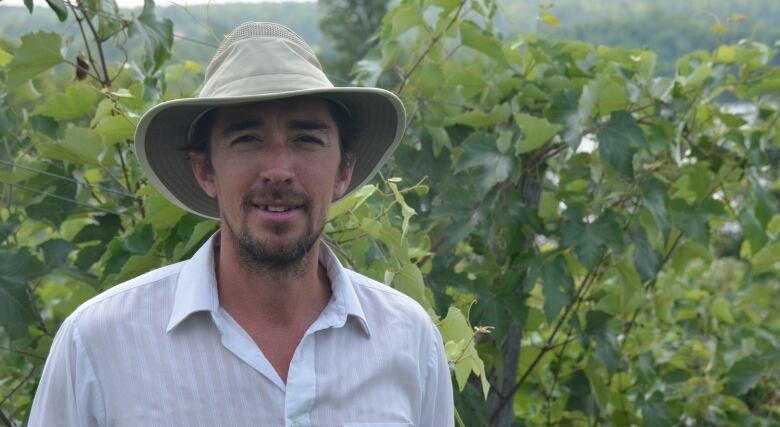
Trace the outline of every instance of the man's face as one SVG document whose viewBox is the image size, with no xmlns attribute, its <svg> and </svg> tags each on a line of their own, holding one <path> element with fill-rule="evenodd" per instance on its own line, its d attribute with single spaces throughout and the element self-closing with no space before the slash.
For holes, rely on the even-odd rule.
<svg viewBox="0 0 780 427">
<path fill-rule="evenodd" d="M 332 201 L 344 194 L 351 177 L 353 161 L 343 168 L 339 168 L 341 156 L 338 129 L 324 100 L 310 97 L 264 102 L 242 106 L 226 107 L 219 110 L 211 130 L 211 168 L 207 164 L 204 154 L 192 153 L 194 172 L 202 188 L 212 197 L 217 197 L 224 232 L 229 232 L 245 258 L 259 267 L 283 268 L 301 259 L 318 239 L 326 220 L 328 210 Z"/>
</svg>

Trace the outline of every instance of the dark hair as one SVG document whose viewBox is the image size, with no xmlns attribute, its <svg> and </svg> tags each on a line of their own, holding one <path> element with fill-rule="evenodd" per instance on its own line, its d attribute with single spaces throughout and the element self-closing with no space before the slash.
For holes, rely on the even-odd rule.
<svg viewBox="0 0 780 427">
<path fill-rule="evenodd" d="M 351 155 L 354 151 L 354 144 L 357 134 L 357 129 L 347 109 L 339 103 L 329 99 L 325 99 L 329 111 L 338 129 L 339 142 L 341 155 L 340 168 L 347 167 Z M 217 118 L 218 108 L 213 108 L 198 118 L 193 127 L 187 143 L 182 149 L 187 152 L 205 153 L 206 167 L 211 168 L 210 155 L 210 137 L 212 128 Z"/>
</svg>

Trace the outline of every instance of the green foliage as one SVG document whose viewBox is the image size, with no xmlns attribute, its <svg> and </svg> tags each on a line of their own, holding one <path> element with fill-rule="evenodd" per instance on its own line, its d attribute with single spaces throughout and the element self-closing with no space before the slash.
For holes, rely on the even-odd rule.
<svg viewBox="0 0 780 427">
<path fill-rule="evenodd" d="M 387 0 L 319 0 L 317 4 L 319 18 L 319 28 L 327 42 L 334 49 L 324 52 L 321 59 L 323 67 L 330 77 L 336 81 L 338 85 L 348 81 L 349 71 L 356 62 L 361 59 L 374 44 L 371 40 L 379 27 L 387 10 Z"/>
<path fill-rule="evenodd" d="M 7 68 L 7 79 L 6 83 L 10 88 L 14 88 L 63 61 L 59 48 L 61 44 L 61 39 L 59 35 L 55 33 L 36 32 L 22 37 L 22 45 L 13 53 L 13 58 Z"/>
<path fill-rule="evenodd" d="M 324 238 L 347 265 L 404 292 L 420 303 L 439 327 L 453 371 L 459 420 L 465 425 L 774 425 L 779 421 L 780 318 L 778 265 L 780 249 L 778 73 L 774 47 L 747 39 L 674 57 L 672 69 L 661 70 L 659 55 L 649 50 L 602 46 L 545 36 L 567 28 L 567 12 L 547 6 L 538 9 L 535 34 L 518 25 L 505 38 L 497 29 L 506 17 L 506 4 L 485 0 L 402 0 L 384 15 L 381 28 L 366 27 L 377 43 L 354 67 L 360 82 L 383 85 L 402 95 L 409 115 L 409 131 L 383 176 L 333 206 Z M 146 182 L 132 152 L 133 129 L 143 111 L 160 101 L 195 94 L 204 68 L 197 61 L 179 61 L 173 50 L 173 25 L 148 1 L 139 13 L 126 18 L 110 0 L 62 10 L 50 2 L 55 17 L 82 21 L 90 52 L 75 38 L 36 31 L 0 51 L 0 328 L 0 412 L 15 423 L 25 420 L 38 375 L 57 327 L 80 303 L 108 287 L 160 265 L 186 259 L 218 227 L 172 206 Z M 128 62 L 107 52 L 112 45 L 128 48 Z M 87 74 L 76 73 L 81 50 Z"/>
<path fill-rule="evenodd" d="M 403 95 L 412 124 L 387 173 L 416 181 L 427 177 L 428 192 L 408 200 L 417 214 L 410 225 L 433 243 L 425 278 L 438 304 L 465 307 L 476 299 L 468 321 L 496 329 L 475 339 L 492 391 L 482 404 L 478 382 L 469 381 L 456 399 L 465 425 L 510 425 L 515 420 L 530 425 L 577 425 L 772 424 L 778 422 L 775 403 L 778 366 L 776 357 L 780 321 L 771 298 L 750 315 L 736 307 L 747 307 L 754 292 L 778 292 L 777 237 L 765 231 L 778 213 L 778 92 L 769 89 L 777 75 L 773 48 L 750 40 L 678 57 L 673 74 L 660 69 L 655 52 L 541 38 L 545 28 L 505 40 L 492 23 L 501 16 L 502 5 L 490 1 L 466 0 L 442 5 L 435 1 L 405 0 L 388 13 L 378 46 L 358 65 L 357 78 L 379 82 Z M 539 8 L 539 22 L 552 29 L 560 24 L 555 8 Z"/>
</svg>

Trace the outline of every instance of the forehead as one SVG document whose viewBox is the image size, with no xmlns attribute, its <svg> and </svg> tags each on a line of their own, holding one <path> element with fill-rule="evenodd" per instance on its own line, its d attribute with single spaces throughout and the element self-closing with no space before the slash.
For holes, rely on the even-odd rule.
<svg viewBox="0 0 780 427">
<path fill-rule="evenodd" d="M 334 121 L 328 103 L 325 99 L 317 97 L 297 97 L 285 99 L 264 101 L 254 103 L 223 107 L 217 108 L 215 112 L 215 128 L 219 128 L 233 122 L 248 119 L 258 119 L 262 122 L 281 119 L 293 120 L 302 119 L 314 119 L 333 125 Z"/>
</svg>

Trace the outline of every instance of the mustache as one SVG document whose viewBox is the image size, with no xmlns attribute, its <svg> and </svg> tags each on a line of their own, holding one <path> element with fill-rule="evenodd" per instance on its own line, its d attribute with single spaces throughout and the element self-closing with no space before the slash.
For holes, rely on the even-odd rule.
<svg viewBox="0 0 780 427">
<path fill-rule="evenodd" d="M 281 201 L 296 205 L 300 205 L 307 209 L 312 199 L 304 193 L 293 189 L 287 185 L 281 184 L 270 184 L 265 187 L 251 190 L 244 196 L 243 203 L 246 208 L 250 208 L 254 205 L 256 201 Z"/>
</svg>

